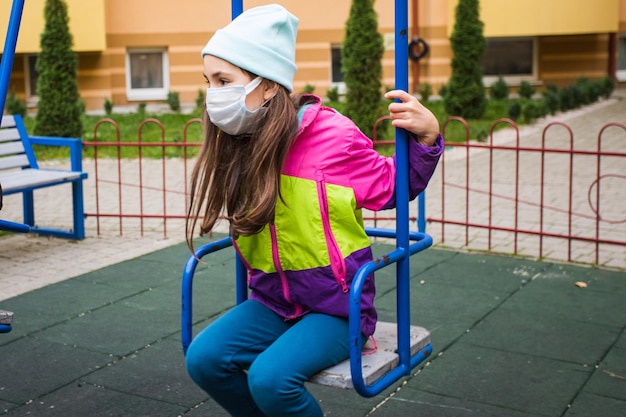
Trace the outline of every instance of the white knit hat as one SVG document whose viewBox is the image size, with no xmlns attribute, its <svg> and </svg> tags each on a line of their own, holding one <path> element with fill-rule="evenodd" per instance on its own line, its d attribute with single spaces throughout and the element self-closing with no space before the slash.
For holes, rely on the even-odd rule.
<svg viewBox="0 0 626 417">
<path fill-rule="evenodd" d="M 295 56 L 295 44 L 298 26 L 298 19 L 283 7 L 276 4 L 272 4 L 248 9 L 237 17 L 225 27 L 217 31 L 201 52 L 202 58 L 206 55 L 212 55 L 225 60 L 234 65 L 265 78 L 276 82 L 293 92 L 293 79 L 296 71 Z"/>
</svg>

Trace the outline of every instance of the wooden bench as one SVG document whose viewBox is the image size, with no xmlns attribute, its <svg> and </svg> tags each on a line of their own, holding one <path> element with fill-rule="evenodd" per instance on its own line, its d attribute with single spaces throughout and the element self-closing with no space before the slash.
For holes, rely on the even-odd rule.
<svg viewBox="0 0 626 417">
<path fill-rule="evenodd" d="M 31 233 L 73 239 L 83 239 L 85 235 L 84 226 L 83 180 L 87 178 L 87 173 L 82 171 L 82 141 L 77 138 L 69 138 L 29 136 L 20 116 L 4 115 L 0 127 L 0 185 L 5 196 L 13 194 L 22 193 L 23 199 L 23 224 L 0 219 L 0 230 L 25 233 Z M 72 191 L 73 229 L 68 230 L 50 227 L 41 227 L 35 223 L 34 196 L 34 190 L 64 184 L 71 183 Z M 70 170 L 40 169 L 32 145 L 60 146 L 68 147 L 70 151 Z M 67 210 L 68 204 L 53 208 L 59 211 Z"/>
</svg>

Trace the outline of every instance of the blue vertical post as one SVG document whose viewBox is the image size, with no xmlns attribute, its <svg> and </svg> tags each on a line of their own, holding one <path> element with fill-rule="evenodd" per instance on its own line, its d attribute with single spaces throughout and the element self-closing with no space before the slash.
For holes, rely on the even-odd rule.
<svg viewBox="0 0 626 417">
<path fill-rule="evenodd" d="M 408 375 L 410 371 L 410 321 L 409 312 L 410 308 L 409 279 L 410 270 L 409 235 L 409 210 L 408 159 L 408 133 L 402 129 L 396 129 L 396 137 L 395 141 L 397 166 L 396 177 L 396 248 L 404 250 L 404 257 L 397 262 L 397 314 L 399 366 L 404 367 Z M 395 0 L 395 75 L 396 89 L 408 91 L 408 0 Z"/>
<path fill-rule="evenodd" d="M 425 200 L 425 189 L 418 197 L 418 207 L 417 220 L 418 232 L 422 233 L 426 233 L 426 216 L 425 211 L 426 207 Z"/>
<path fill-rule="evenodd" d="M 247 271 L 239 255 L 237 253 L 235 262 L 236 280 L 236 300 L 237 304 L 241 303 L 248 298 L 247 287 Z M 238 16 L 243 12 L 243 0 L 231 0 L 231 19 L 234 19 Z"/>
<path fill-rule="evenodd" d="M 0 124 L 1 122 L 7 95 L 9 82 L 13 64 L 16 46 L 24 3 L 24 0 L 13 0 L 12 10 L 11 10 L 2 59 L 0 63 Z"/>
<path fill-rule="evenodd" d="M 243 0 L 231 0 L 231 18 L 234 19 L 238 16 L 243 12 Z"/>
</svg>

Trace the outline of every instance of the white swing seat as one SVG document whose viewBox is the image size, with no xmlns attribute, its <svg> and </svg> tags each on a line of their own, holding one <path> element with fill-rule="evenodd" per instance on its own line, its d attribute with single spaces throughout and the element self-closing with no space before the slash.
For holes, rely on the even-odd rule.
<svg viewBox="0 0 626 417">
<path fill-rule="evenodd" d="M 366 385 L 370 385 L 400 364 L 397 352 L 397 323 L 378 322 L 374 337 L 378 347 L 375 353 L 362 356 L 362 365 L 363 379 Z M 353 389 L 349 358 L 318 373 L 309 379 L 310 383 L 345 389 Z M 410 351 L 411 357 L 431 343 L 429 331 L 422 327 L 416 326 L 410 326 Z"/>
</svg>

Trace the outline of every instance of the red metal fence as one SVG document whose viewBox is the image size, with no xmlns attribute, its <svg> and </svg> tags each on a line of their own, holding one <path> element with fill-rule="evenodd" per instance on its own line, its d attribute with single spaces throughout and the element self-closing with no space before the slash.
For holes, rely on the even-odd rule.
<svg viewBox="0 0 626 417">
<path fill-rule="evenodd" d="M 453 117 L 442 125 L 444 137 L 451 123 L 461 123 L 466 137 L 449 140 L 439 166 L 426 193 L 427 232 L 433 236 L 435 245 L 460 250 L 472 250 L 510 254 L 538 259 L 551 259 L 626 269 L 626 124 L 609 123 L 593 134 L 575 133 L 569 124 L 553 122 L 530 133 L 506 118 L 493 123 L 488 140 L 484 142 L 470 140 L 469 127 L 464 119 Z M 201 145 L 189 139 L 189 127 L 200 125 L 200 119 L 192 119 L 183 127 L 182 140 L 174 143 L 166 137 L 163 125 L 157 119 L 147 119 L 138 127 L 137 142 L 121 141 L 119 128 L 113 120 L 103 118 L 95 127 L 94 142 L 85 142 L 86 151 L 92 148 L 93 157 L 84 163 L 93 179 L 95 204 L 86 203 L 88 219 L 95 219 L 98 235 L 106 228 L 120 234 L 159 230 L 165 238 L 174 232 L 179 239 L 184 231 L 183 222 L 186 215 L 188 180 L 193 163 L 188 151 Z M 394 210 L 386 212 L 364 212 L 366 221 L 373 225 L 394 228 Z M 116 130 L 117 140 L 105 142 L 99 140 L 98 133 L 103 125 L 110 125 Z M 142 133 L 148 125 L 160 129 L 160 141 L 144 141 Z M 136 157 L 124 158 L 122 149 L 136 148 Z M 102 148 L 115 149 L 116 156 L 101 157 Z M 158 157 L 145 157 L 146 148 L 158 149 Z M 375 138 L 375 145 L 389 143 Z M 417 205 L 414 201 L 412 211 L 417 214 Z M 176 157 L 169 156 L 173 147 Z"/>
</svg>

